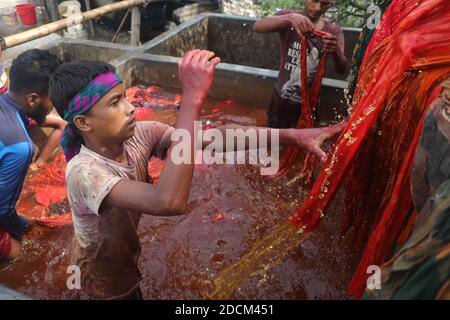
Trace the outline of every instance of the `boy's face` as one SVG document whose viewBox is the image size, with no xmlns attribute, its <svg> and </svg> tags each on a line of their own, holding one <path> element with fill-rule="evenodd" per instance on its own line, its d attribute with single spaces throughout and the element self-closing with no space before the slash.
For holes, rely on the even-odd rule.
<svg viewBox="0 0 450 320">
<path fill-rule="evenodd" d="M 305 5 L 305 12 L 308 17 L 309 18 L 313 21 L 318 19 L 334 4 L 335 0 L 306 0 Z"/>
<path fill-rule="evenodd" d="M 77 116 L 73 119 L 77 128 L 86 134 L 91 134 L 102 141 L 121 142 L 133 137 L 136 124 L 135 115 L 135 107 L 125 100 L 125 88 L 123 84 L 119 84 L 108 92 L 105 96 L 103 96 L 87 114 L 82 116 Z"/>
</svg>

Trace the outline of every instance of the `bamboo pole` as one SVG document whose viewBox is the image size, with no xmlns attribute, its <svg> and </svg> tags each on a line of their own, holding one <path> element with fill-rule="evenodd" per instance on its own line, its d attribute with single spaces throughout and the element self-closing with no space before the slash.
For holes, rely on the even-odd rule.
<svg viewBox="0 0 450 320">
<path fill-rule="evenodd" d="M 86 22 L 97 18 L 108 13 L 117 11 L 140 5 L 146 2 L 153 2 L 155 1 L 141 0 L 125 0 L 114 4 L 106 5 L 96 9 L 84 12 L 78 16 L 73 16 L 57 21 L 20 33 L 3 38 L 5 47 L 8 48 L 39 38 L 58 31 L 68 27 Z"/>
</svg>

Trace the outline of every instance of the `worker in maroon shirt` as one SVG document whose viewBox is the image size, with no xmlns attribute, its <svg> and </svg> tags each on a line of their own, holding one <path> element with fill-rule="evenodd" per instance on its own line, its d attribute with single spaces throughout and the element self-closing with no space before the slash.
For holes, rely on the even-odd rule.
<svg viewBox="0 0 450 320">
<path fill-rule="evenodd" d="M 279 32 L 281 41 L 281 50 L 279 74 L 268 110 L 268 126 L 276 128 L 290 128 L 295 126 L 301 114 L 300 73 L 299 65 L 300 61 L 300 40 L 304 35 L 308 36 L 307 66 L 308 76 L 308 85 L 311 85 L 318 68 L 319 62 L 324 52 L 332 59 L 336 72 L 343 74 L 347 68 L 347 60 L 344 54 L 344 34 L 340 27 L 327 21 L 324 17 L 325 12 L 334 4 L 335 0 L 306 0 L 304 10 L 293 10 L 287 9 L 279 11 L 274 15 L 263 18 L 256 22 L 253 31 L 262 33 L 269 32 Z M 314 29 L 329 33 L 323 38 L 317 37 L 311 33 Z"/>
</svg>

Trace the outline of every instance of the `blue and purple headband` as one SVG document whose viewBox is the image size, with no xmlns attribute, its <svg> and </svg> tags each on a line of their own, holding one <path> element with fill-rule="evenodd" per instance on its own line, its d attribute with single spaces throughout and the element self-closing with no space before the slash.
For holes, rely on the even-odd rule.
<svg viewBox="0 0 450 320">
<path fill-rule="evenodd" d="M 64 151 L 66 160 L 67 162 L 79 153 L 83 140 L 74 125 L 73 120 L 76 116 L 85 114 L 104 96 L 112 89 L 122 82 L 122 80 L 118 74 L 111 72 L 107 72 L 99 75 L 91 81 L 88 85 L 75 95 L 68 105 L 64 113 L 64 120 L 68 122 L 68 123 L 61 137 L 61 145 Z"/>
</svg>

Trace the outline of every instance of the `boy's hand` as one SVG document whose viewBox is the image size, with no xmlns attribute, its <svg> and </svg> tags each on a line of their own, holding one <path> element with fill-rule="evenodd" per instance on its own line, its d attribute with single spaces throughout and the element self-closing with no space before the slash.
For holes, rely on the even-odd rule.
<svg viewBox="0 0 450 320">
<path fill-rule="evenodd" d="M 302 37 L 309 32 L 313 32 L 315 28 L 314 24 L 311 22 L 309 18 L 303 15 L 296 13 L 292 13 L 287 15 L 287 17 L 291 25 L 291 26 L 298 35 L 300 37 Z"/>
<path fill-rule="evenodd" d="M 178 62 L 179 74 L 179 80 L 182 87 L 183 94 L 183 98 L 196 101 L 200 104 L 205 100 L 211 87 L 215 68 L 220 62 L 220 58 L 211 59 L 215 56 L 214 52 L 203 50 L 194 50 L 185 53 L 183 59 Z"/>
<path fill-rule="evenodd" d="M 335 53 L 339 50 L 338 49 L 337 37 L 331 34 L 327 34 L 322 38 L 323 44 L 323 50 L 328 53 Z"/>
<path fill-rule="evenodd" d="M 343 130 L 347 123 L 348 122 L 344 122 L 328 127 L 321 128 L 301 129 L 293 129 L 292 135 L 294 144 L 307 150 L 312 153 L 317 157 L 323 162 L 327 161 L 327 156 L 325 152 L 320 148 L 323 142 L 329 138 L 330 138 Z"/>
</svg>

